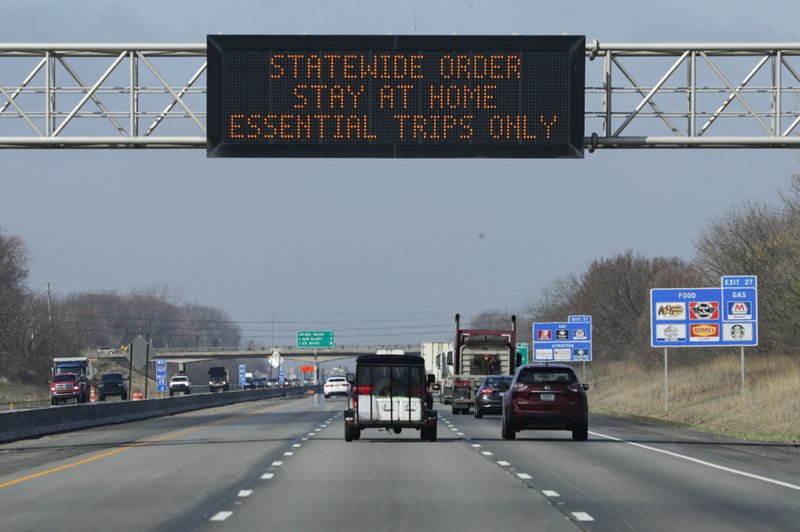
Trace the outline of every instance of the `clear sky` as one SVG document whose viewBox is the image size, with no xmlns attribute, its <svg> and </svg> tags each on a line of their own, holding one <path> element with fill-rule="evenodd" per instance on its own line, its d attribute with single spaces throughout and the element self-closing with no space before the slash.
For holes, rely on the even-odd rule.
<svg viewBox="0 0 800 532">
<path fill-rule="evenodd" d="M 32 256 L 30 287 L 40 291 L 48 280 L 56 292 L 128 290 L 158 283 L 182 292 L 184 300 L 219 306 L 237 320 L 262 323 L 241 325 L 247 335 L 271 339 L 274 324 L 276 343 L 291 344 L 295 328 L 334 328 L 338 343 L 414 342 L 449 338 L 453 313 L 472 315 L 487 309 L 518 311 L 555 277 L 581 272 L 591 260 L 631 249 L 646 255 L 693 256 L 693 242 L 708 221 L 745 200 L 773 201 L 799 166 L 795 150 L 651 150 L 599 151 L 580 160 L 207 159 L 204 149 L 189 150 L 0 150 L 0 228 L 25 239 Z M 478 34 L 581 35 L 604 42 L 797 42 L 800 3 L 796 1 L 549 2 L 493 0 L 451 1 L 150 1 L 35 1 L 4 4 L 2 42 L 204 43 L 207 34 L 333 33 L 338 34 Z"/>
</svg>

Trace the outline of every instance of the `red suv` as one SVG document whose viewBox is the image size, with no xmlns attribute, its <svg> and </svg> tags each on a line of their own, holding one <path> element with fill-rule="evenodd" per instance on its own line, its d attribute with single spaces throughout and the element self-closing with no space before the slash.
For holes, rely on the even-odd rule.
<svg viewBox="0 0 800 532">
<path fill-rule="evenodd" d="M 565 365 L 528 365 L 519 367 L 503 399 L 501 436 L 505 439 L 510 440 L 516 438 L 516 432 L 526 429 L 551 430 L 571 430 L 573 440 L 584 441 L 588 439 L 588 404 L 585 391 L 589 388 L 589 384 L 581 384 L 572 368 Z"/>
</svg>

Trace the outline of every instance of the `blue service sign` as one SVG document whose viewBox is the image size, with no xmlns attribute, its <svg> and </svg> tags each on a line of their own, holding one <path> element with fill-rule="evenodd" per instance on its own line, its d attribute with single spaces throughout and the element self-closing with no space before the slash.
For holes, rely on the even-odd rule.
<svg viewBox="0 0 800 532">
<path fill-rule="evenodd" d="M 167 376 L 166 359 L 156 359 L 156 376 L 157 392 L 161 393 L 167 391 Z"/>
<path fill-rule="evenodd" d="M 586 321 L 537 323 L 533 323 L 533 357 L 528 357 L 535 362 L 544 361 L 548 362 L 587 361 L 592 361 L 591 338 L 591 319 Z"/>
<path fill-rule="evenodd" d="M 282 365 L 279 371 L 279 385 L 282 386 L 285 384 L 285 373 L 283 368 Z"/>
<path fill-rule="evenodd" d="M 244 364 L 240 364 L 239 367 L 239 386 L 244 387 L 246 383 L 245 372 L 246 374 L 246 365 Z"/>
<path fill-rule="evenodd" d="M 731 276 L 722 278 L 722 288 L 695 288 L 655 289 L 651 290 L 651 346 L 656 347 L 689 347 L 754 346 L 758 344 L 757 301 L 757 279 L 753 276 Z"/>
</svg>

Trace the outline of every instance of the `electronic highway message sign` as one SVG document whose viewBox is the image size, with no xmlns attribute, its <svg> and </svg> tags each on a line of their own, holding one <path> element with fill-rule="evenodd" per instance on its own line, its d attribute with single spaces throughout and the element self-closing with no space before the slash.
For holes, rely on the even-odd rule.
<svg viewBox="0 0 800 532">
<path fill-rule="evenodd" d="M 585 36 L 396 36 L 208 35 L 207 40 L 207 140 L 208 157 L 360 157 L 405 158 L 490 157 L 525 158 L 583 157 L 584 123 Z"/>
<path fill-rule="evenodd" d="M 757 285 L 757 276 L 724 276 L 721 280 L 721 288 L 676 288 L 651 290 L 651 347 L 709 347 L 732 346 L 758 346 Z"/>
</svg>

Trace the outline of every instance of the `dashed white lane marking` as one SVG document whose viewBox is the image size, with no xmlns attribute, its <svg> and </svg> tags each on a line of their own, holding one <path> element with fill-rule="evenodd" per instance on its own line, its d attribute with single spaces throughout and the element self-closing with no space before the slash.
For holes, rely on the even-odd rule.
<svg viewBox="0 0 800 532">
<path fill-rule="evenodd" d="M 698 464 L 753 479 L 800 491 L 800 485 L 793 484 L 769 478 L 726 467 L 669 451 L 633 442 L 594 432 L 590 432 L 590 434 L 611 440 L 628 444 L 633 446 L 689 461 Z"/>
<path fill-rule="evenodd" d="M 237 496 L 240 497 L 248 497 L 252 494 L 252 490 L 240 490 Z"/>
<path fill-rule="evenodd" d="M 308 441 L 308 437 L 304 437 L 300 439 L 302 440 L 300 441 Z"/>
<path fill-rule="evenodd" d="M 528 479 L 532 479 L 531 475 L 530 475 L 526 473 L 517 473 L 518 478 L 527 480 Z"/>
<path fill-rule="evenodd" d="M 472 447 L 477 448 L 481 448 L 481 444 L 472 444 Z"/>
<path fill-rule="evenodd" d="M 493 454 L 492 452 L 486 451 L 482 451 L 481 453 L 485 456 L 492 456 Z"/>
<path fill-rule="evenodd" d="M 457 436 L 462 437 L 466 436 L 465 435 L 465 433 L 461 432 L 457 432 Z"/>
<path fill-rule="evenodd" d="M 560 497 L 560 496 L 556 491 L 550 490 L 542 490 L 543 495 L 544 495 L 547 497 Z"/>
<path fill-rule="evenodd" d="M 312 436 L 311 437 L 315 436 L 315 433 L 314 432 L 310 432 L 309 434 L 308 432 L 308 436 Z"/>
<path fill-rule="evenodd" d="M 284 456 L 293 456 L 294 452 L 288 451 L 283 453 Z"/>
<path fill-rule="evenodd" d="M 273 467 L 279 467 L 284 464 L 283 463 L 282 461 L 273 461 L 272 464 Z"/>
<path fill-rule="evenodd" d="M 222 511 L 215 514 L 212 518 L 211 516 L 210 521 L 217 521 L 219 522 L 224 521 L 228 518 L 234 513 L 230 511 Z"/>
<path fill-rule="evenodd" d="M 264 473 L 266 474 L 262 474 L 261 479 L 264 480 L 268 480 L 273 478 L 275 474 L 271 473 Z"/>
<path fill-rule="evenodd" d="M 497 461 L 497 464 L 505 467 L 510 466 L 510 463 L 506 461 Z"/>
<path fill-rule="evenodd" d="M 594 520 L 588 513 L 584 512 L 572 512 L 573 517 L 578 521 L 594 521 Z"/>
<path fill-rule="evenodd" d="M 319 432 L 323 429 L 318 428 L 313 430 L 315 431 L 313 432 Z"/>
<path fill-rule="evenodd" d="M 458 429 L 456 428 L 452 428 L 450 429 L 454 432 L 458 432 Z"/>
<path fill-rule="evenodd" d="M 298 448 L 302 447 L 302 444 L 296 443 L 298 444 L 293 444 L 292 447 L 294 448 Z"/>
</svg>

